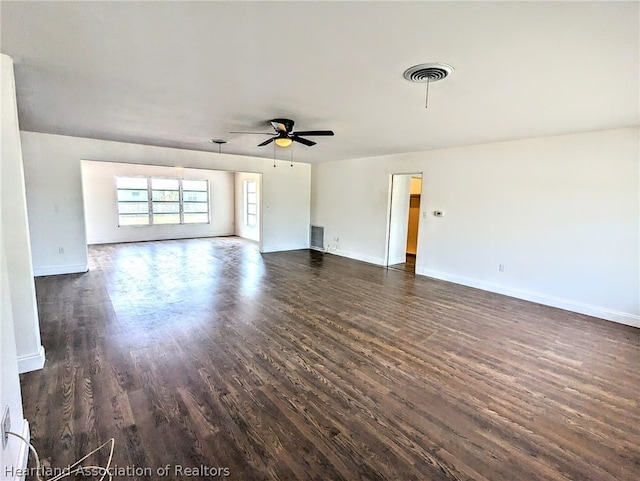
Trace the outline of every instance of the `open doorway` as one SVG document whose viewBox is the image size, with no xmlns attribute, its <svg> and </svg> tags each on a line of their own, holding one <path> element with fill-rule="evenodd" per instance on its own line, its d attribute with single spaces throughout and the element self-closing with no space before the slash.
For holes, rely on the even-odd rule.
<svg viewBox="0 0 640 481">
<path fill-rule="evenodd" d="M 262 174 L 224 171 L 207 169 L 100 161 L 81 160 L 81 165 L 86 238 L 88 244 L 99 244 L 208 237 L 231 236 L 236 235 L 256 242 L 262 252 Z"/>
<path fill-rule="evenodd" d="M 243 172 L 235 172 L 235 235 L 247 239 L 258 242 L 260 252 L 262 252 L 262 208 L 261 204 L 262 182 L 262 174 Z"/>
<path fill-rule="evenodd" d="M 417 172 L 412 174 L 393 174 L 391 180 L 391 198 L 389 212 L 389 227 L 387 239 L 387 255 L 386 264 L 388 268 L 414 273 L 418 251 L 418 235 L 420 215 L 420 205 L 422 189 L 422 174 Z"/>
</svg>

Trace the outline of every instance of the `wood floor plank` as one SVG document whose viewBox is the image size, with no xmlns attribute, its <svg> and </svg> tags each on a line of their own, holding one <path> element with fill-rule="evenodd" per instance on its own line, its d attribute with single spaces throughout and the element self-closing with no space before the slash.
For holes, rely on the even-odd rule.
<svg viewBox="0 0 640 481">
<path fill-rule="evenodd" d="M 232 480 L 380 480 L 481 481 L 548 480 L 638 481 L 640 474 L 640 329 L 634 328 L 491 293 L 311 251 L 260 254 L 255 244 L 238 238 L 201 239 L 89 246 L 90 271 L 85 274 L 45 277 L 36 279 L 42 338 L 48 356 L 44 369 L 21 375 L 24 406 L 34 442 L 47 465 L 63 467 L 111 437 L 116 438 L 115 466 L 150 468 L 153 475 L 135 474 L 125 479 L 216 479 L 205 473 L 180 474 L 175 466 L 225 468 Z M 170 464 L 170 476 L 161 478 L 156 470 Z M 94 462 L 105 463 L 105 453 L 97 454 Z"/>
</svg>

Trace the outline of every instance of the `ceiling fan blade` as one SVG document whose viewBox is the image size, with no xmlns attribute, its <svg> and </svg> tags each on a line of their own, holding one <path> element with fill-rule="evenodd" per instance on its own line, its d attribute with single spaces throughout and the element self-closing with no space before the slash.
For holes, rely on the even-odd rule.
<svg viewBox="0 0 640 481">
<path fill-rule="evenodd" d="M 273 137 L 259 144 L 258 145 L 259 147 L 267 145 L 275 140 L 278 137 Z"/>
<path fill-rule="evenodd" d="M 303 138 L 296 135 L 292 135 L 290 138 L 294 141 L 301 143 L 305 145 L 310 146 L 316 145 L 316 142 L 306 139 Z"/>
<path fill-rule="evenodd" d="M 316 136 L 333 136 L 334 132 L 330 130 L 314 130 L 310 131 L 300 131 L 294 132 L 295 135 Z"/>
<path fill-rule="evenodd" d="M 272 136 L 273 135 L 272 131 L 271 133 L 260 132 L 256 132 L 238 131 L 231 131 L 228 133 L 233 134 L 253 134 L 268 135 Z"/>
</svg>

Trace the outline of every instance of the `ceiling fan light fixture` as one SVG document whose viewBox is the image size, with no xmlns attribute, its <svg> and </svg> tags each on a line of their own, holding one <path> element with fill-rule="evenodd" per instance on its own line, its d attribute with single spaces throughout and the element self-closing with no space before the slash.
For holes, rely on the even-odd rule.
<svg viewBox="0 0 640 481">
<path fill-rule="evenodd" d="M 279 137 L 275 139 L 275 144 L 283 148 L 289 147 L 292 143 L 293 142 L 291 138 L 287 137 Z"/>
</svg>

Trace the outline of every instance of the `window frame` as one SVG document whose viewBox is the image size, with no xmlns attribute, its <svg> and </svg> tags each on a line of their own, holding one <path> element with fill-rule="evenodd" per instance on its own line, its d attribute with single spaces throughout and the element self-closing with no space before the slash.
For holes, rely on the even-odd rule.
<svg viewBox="0 0 640 481">
<path fill-rule="evenodd" d="M 157 176 L 135 175 L 115 175 L 115 181 L 116 203 L 117 227 L 124 227 L 180 226 L 201 225 L 211 224 L 210 183 L 208 179 L 196 178 L 181 178 Z M 118 187 L 118 178 L 141 179 L 146 179 L 146 198 L 148 221 L 144 224 L 121 224 L 121 216 L 132 216 L 136 213 L 120 213 L 120 203 L 133 202 L 141 203 L 143 200 L 135 201 L 131 200 L 127 201 L 120 201 L 118 198 L 118 191 L 144 190 L 141 188 L 135 188 Z M 206 193 L 206 200 L 202 201 L 186 201 L 187 204 L 201 204 L 206 206 L 206 212 L 193 212 L 199 214 L 206 214 L 208 220 L 201 222 L 185 222 L 184 197 L 184 191 L 189 192 L 202 192 Z M 153 179 L 178 181 L 178 201 L 153 201 L 153 191 L 174 191 L 174 189 L 153 189 Z M 158 204 L 163 203 L 178 203 L 179 215 L 179 223 L 154 223 L 154 214 L 168 214 L 166 213 L 153 211 L 154 203 Z M 183 189 L 183 183 L 185 181 L 193 181 L 204 182 L 206 186 L 206 190 Z"/>
<path fill-rule="evenodd" d="M 181 225 L 211 224 L 210 203 L 210 187 L 209 180 L 205 179 L 199 179 L 181 179 L 179 184 L 180 192 Z M 184 223 L 184 216 L 185 213 L 184 206 L 185 203 L 190 204 L 201 204 L 206 205 L 207 222 L 192 222 Z M 191 201 L 193 200 L 185 201 L 184 198 L 184 192 L 206 192 L 206 201 Z M 206 183 L 206 190 L 202 191 L 203 190 L 184 189 L 184 180 L 191 181 L 201 181 Z M 205 214 L 205 212 L 186 212 L 188 214 L 192 213 Z"/>
<path fill-rule="evenodd" d="M 159 177 L 155 176 L 148 178 L 150 204 L 149 205 L 151 225 L 157 226 L 160 225 L 182 225 L 182 210 L 181 179 L 175 178 Z M 164 180 L 177 181 L 177 189 L 161 188 L 153 188 L 153 180 Z M 155 200 L 153 194 L 155 192 L 178 192 L 178 200 Z M 166 215 L 178 214 L 178 222 L 160 223 L 153 222 L 155 215 L 161 216 Z M 160 205 L 165 204 L 178 204 L 178 212 L 160 212 L 162 211 L 155 212 L 154 208 L 156 204 Z"/>
<path fill-rule="evenodd" d="M 118 227 L 147 227 L 152 225 L 151 219 L 150 202 L 149 195 L 150 197 L 150 178 L 146 176 L 120 175 L 115 175 L 116 208 L 117 222 Z M 120 213 L 120 203 L 126 203 L 128 202 L 132 203 L 136 202 L 141 203 L 146 201 L 147 207 L 147 224 L 121 224 L 121 216 L 132 216 L 137 214 L 127 213 Z M 140 188 L 137 189 L 120 187 L 118 185 L 118 178 L 137 179 L 145 179 L 146 187 L 146 197 L 144 200 L 132 201 L 121 201 L 118 195 L 120 191 L 130 191 L 135 190 L 140 191 L 144 189 Z"/>
<path fill-rule="evenodd" d="M 250 227 L 257 227 L 258 223 L 258 193 L 257 180 L 248 179 L 244 181 L 244 208 L 245 212 L 244 221 L 245 226 Z M 249 193 L 255 194 L 255 202 L 249 202 Z M 249 205 L 255 205 L 255 213 L 253 214 L 249 213 Z M 254 192 L 249 192 L 249 187 L 250 183 L 254 185 Z M 251 216 L 255 219 L 255 223 L 251 223 L 250 220 Z"/>
</svg>

